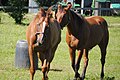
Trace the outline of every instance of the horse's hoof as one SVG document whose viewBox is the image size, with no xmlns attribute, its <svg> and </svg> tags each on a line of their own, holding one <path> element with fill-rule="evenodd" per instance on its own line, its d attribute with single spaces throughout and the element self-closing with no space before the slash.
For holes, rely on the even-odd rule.
<svg viewBox="0 0 120 80">
<path fill-rule="evenodd" d="M 77 80 L 75 77 L 73 80 Z"/>
<path fill-rule="evenodd" d="M 48 77 L 44 78 L 41 79 L 43 80 L 48 80 Z"/>
<path fill-rule="evenodd" d="M 82 80 L 82 78 L 78 77 L 79 78 L 75 78 L 72 80 Z"/>
<path fill-rule="evenodd" d="M 100 80 L 103 80 L 103 78 L 100 78 Z"/>
<path fill-rule="evenodd" d="M 77 78 L 72 79 L 75 80 L 77 80 Z"/>
<path fill-rule="evenodd" d="M 74 77 L 75 78 L 80 78 L 80 74 L 78 73 L 76 73 Z"/>
<path fill-rule="evenodd" d="M 80 77 L 80 80 L 84 80 L 85 77 Z"/>
</svg>

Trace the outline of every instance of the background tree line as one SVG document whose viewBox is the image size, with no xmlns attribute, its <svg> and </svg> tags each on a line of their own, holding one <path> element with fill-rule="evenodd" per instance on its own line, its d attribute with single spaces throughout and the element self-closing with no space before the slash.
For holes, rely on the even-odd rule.
<svg viewBox="0 0 120 80">
<path fill-rule="evenodd" d="M 6 9 L 8 8 L 4 9 L 1 9 L 6 12 L 14 19 L 16 24 L 21 24 L 22 22 L 23 17 L 27 12 L 28 11 L 23 8 L 26 6 L 28 6 L 29 3 L 28 2 L 30 1 L 26 0 L 2 0 L 0 3 L 1 6 L 10 6 L 10 8 Z M 55 4 L 60 1 L 63 1 L 61 0 L 34 0 L 38 5 L 38 7 L 42 7 L 45 6 L 50 7 L 50 6 Z"/>
</svg>

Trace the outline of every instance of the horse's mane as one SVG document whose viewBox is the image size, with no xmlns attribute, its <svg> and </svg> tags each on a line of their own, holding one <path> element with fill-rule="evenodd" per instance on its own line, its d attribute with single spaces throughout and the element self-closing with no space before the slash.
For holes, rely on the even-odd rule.
<svg viewBox="0 0 120 80">
<path fill-rule="evenodd" d="M 40 15 L 36 14 L 33 20 L 34 21 L 38 21 L 39 20 L 39 16 Z"/>
<path fill-rule="evenodd" d="M 77 13 L 70 9 L 70 12 L 74 19 L 76 19 L 76 20 L 80 22 L 78 23 L 83 23 L 84 19 L 85 20 L 83 16 L 82 15 Z"/>
</svg>

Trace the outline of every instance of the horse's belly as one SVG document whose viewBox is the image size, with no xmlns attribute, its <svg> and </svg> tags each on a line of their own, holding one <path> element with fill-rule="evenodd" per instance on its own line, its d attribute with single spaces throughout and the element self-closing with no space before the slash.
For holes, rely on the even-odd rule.
<svg viewBox="0 0 120 80">
<path fill-rule="evenodd" d="M 103 33 L 101 30 L 99 33 L 99 31 L 95 33 L 90 35 L 90 36 L 87 42 L 86 47 L 88 49 L 92 49 L 92 48 L 100 43 L 102 39 L 104 34 Z"/>
<path fill-rule="evenodd" d="M 97 45 L 98 45 L 98 43 L 94 43 L 90 42 L 92 43 L 89 42 L 86 47 L 86 49 L 90 50 L 91 49 Z"/>
<path fill-rule="evenodd" d="M 99 44 L 101 41 L 104 35 L 104 32 L 101 26 L 97 25 L 95 26 L 94 24 L 93 27 L 92 25 L 90 29 L 90 33 L 86 46 L 86 48 L 90 49 Z"/>
</svg>

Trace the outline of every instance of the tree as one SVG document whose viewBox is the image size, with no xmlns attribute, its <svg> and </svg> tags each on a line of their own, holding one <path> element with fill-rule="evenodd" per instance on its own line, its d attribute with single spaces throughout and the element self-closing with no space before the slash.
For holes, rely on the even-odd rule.
<svg viewBox="0 0 120 80">
<path fill-rule="evenodd" d="M 50 7 L 51 6 L 55 4 L 60 1 L 63 1 L 61 0 L 35 0 L 35 3 L 36 1 L 38 5 L 43 7 L 44 6 Z"/>
<path fill-rule="evenodd" d="M 23 8 L 25 4 L 26 0 L 19 0 L 21 1 L 17 0 L 9 0 L 8 3 L 9 6 L 11 6 L 11 8 L 10 12 L 8 12 L 11 17 L 15 20 L 15 23 L 20 24 L 21 24 L 23 17 L 24 16 L 26 12 Z"/>
<path fill-rule="evenodd" d="M 11 17 L 15 20 L 15 23 L 20 24 L 21 24 L 24 14 L 25 16 L 26 11 L 24 9 L 25 5 L 28 0 L 19 0 L 21 1 L 17 0 L 8 0 L 8 5 L 11 6 L 12 10 L 11 8 L 10 12 L 8 12 Z M 54 4 L 55 4 L 59 1 L 62 1 L 60 0 L 35 0 L 39 6 L 45 6 L 49 7 Z"/>
</svg>

